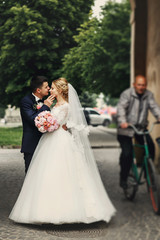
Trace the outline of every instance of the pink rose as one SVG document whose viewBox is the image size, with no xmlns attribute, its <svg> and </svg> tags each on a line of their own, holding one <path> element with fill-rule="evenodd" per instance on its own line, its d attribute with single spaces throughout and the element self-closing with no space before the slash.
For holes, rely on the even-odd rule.
<svg viewBox="0 0 160 240">
<path fill-rule="evenodd" d="M 37 106 L 38 111 L 41 107 L 40 105 L 37 105 Z"/>
<path fill-rule="evenodd" d="M 40 128 L 38 128 L 39 131 L 43 133 L 47 132 L 46 131 L 42 125 Z"/>
<path fill-rule="evenodd" d="M 55 129 L 53 125 L 48 128 L 48 132 L 53 132 Z"/>
<path fill-rule="evenodd" d="M 41 124 L 38 123 L 37 126 L 39 129 L 41 126 Z"/>
<path fill-rule="evenodd" d="M 46 111 L 44 111 L 40 113 L 39 116 L 42 117 L 46 115 Z"/>
<path fill-rule="evenodd" d="M 39 121 L 39 122 L 42 126 L 44 123 L 45 121 L 46 123 L 46 119 L 43 117 L 41 117 Z"/>
<path fill-rule="evenodd" d="M 53 124 L 54 122 L 54 120 L 52 116 L 49 116 L 47 119 L 50 124 Z"/>
<path fill-rule="evenodd" d="M 43 126 L 47 126 L 47 121 L 44 121 L 43 124 Z"/>
<path fill-rule="evenodd" d="M 48 128 L 52 125 L 48 122 L 47 125 Z"/>
<path fill-rule="evenodd" d="M 40 113 L 39 113 L 37 117 L 35 119 L 35 124 L 39 131 L 43 133 L 49 131 L 47 132 L 52 132 L 58 128 L 59 126 L 59 125 L 55 117 L 48 111 L 44 111 Z"/>
</svg>

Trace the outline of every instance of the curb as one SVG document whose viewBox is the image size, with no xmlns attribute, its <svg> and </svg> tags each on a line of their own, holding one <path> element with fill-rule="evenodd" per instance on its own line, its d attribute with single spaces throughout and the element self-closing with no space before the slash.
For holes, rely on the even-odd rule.
<svg viewBox="0 0 160 240">
<path fill-rule="evenodd" d="M 117 134 L 117 129 L 115 128 L 106 128 L 108 127 L 104 128 L 103 126 L 99 126 L 98 128 L 106 132 L 110 133 Z"/>
</svg>

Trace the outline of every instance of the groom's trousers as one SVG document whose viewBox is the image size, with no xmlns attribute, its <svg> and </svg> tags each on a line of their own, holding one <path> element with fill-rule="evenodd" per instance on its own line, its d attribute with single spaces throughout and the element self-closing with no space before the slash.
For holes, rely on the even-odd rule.
<svg viewBox="0 0 160 240">
<path fill-rule="evenodd" d="M 25 169 L 25 173 L 27 173 L 31 160 L 32 159 L 33 153 L 24 153 Z"/>
</svg>

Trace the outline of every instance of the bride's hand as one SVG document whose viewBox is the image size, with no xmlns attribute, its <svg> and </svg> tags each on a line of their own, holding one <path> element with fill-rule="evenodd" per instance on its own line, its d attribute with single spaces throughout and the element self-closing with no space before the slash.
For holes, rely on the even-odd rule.
<svg viewBox="0 0 160 240">
<path fill-rule="evenodd" d="M 68 129 L 66 125 L 63 125 L 62 127 L 66 132 Z"/>
</svg>

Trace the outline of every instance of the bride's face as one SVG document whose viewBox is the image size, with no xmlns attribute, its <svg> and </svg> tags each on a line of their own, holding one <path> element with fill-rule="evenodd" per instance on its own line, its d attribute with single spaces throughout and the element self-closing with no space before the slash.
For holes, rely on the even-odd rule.
<svg viewBox="0 0 160 240">
<path fill-rule="evenodd" d="M 60 94 L 57 89 L 54 83 L 52 83 L 50 90 L 51 95 L 54 97 L 56 97 Z"/>
</svg>

